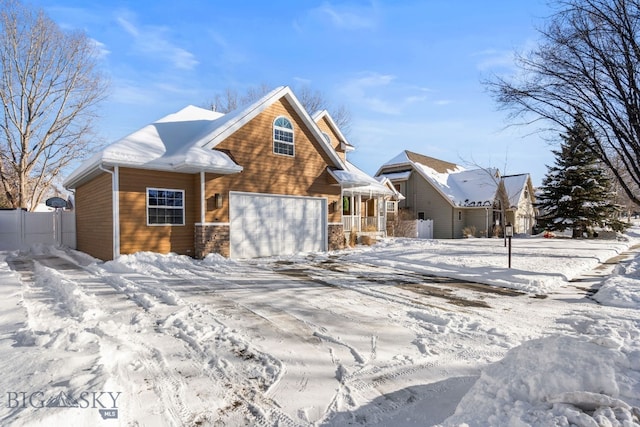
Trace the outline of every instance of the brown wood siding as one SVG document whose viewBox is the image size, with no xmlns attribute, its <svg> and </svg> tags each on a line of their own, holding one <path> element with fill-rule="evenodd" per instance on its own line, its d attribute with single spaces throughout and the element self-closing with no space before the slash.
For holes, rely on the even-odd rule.
<svg viewBox="0 0 640 427">
<path fill-rule="evenodd" d="M 104 173 L 78 187 L 75 192 L 76 235 L 77 249 L 101 260 L 113 260 L 113 225 L 112 178 L 110 174 Z"/>
<path fill-rule="evenodd" d="M 195 255 L 194 240 L 195 233 L 194 224 L 199 218 L 199 187 L 194 185 L 199 179 L 199 175 L 175 173 L 158 171 L 120 168 L 120 193 L 119 197 L 120 223 L 120 254 L 130 254 L 140 251 L 149 251 L 161 253 L 175 252 L 179 254 L 191 256 Z M 148 187 L 178 190 L 184 190 L 185 204 L 185 225 L 147 225 L 147 219 L 146 192 Z"/>
<path fill-rule="evenodd" d="M 328 173 L 327 166 L 333 163 L 289 103 L 284 98 L 275 103 L 219 144 L 216 149 L 228 151 L 236 162 L 245 169 L 239 174 L 225 175 L 207 174 L 206 196 L 207 200 L 206 222 L 229 222 L 229 191 L 249 192 L 288 195 L 326 197 L 330 206 L 333 201 L 340 203 L 341 190 Z M 285 116 L 292 122 L 294 129 L 294 157 L 273 153 L 273 122 L 279 116 Z M 341 222 L 341 213 L 339 209 L 329 209 L 328 222 Z M 223 194 L 223 208 L 216 208 L 213 203 L 215 193 Z"/>
<path fill-rule="evenodd" d="M 346 152 L 342 149 L 339 137 L 334 131 L 332 127 L 329 123 L 325 116 L 317 123 L 321 131 L 326 133 L 330 136 L 331 140 L 331 144 L 334 149 L 342 160 L 345 161 L 346 159 Z"/>
</svg>

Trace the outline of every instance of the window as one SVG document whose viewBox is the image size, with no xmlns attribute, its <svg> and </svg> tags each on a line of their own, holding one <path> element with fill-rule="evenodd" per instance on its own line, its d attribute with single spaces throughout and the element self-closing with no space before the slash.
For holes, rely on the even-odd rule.
<svg viewBox="0 0 640 427">
<path fill-rule="evenodd" d="M 326 142 L 330 145 L 331 145 L 331 137 L 326 132 L 322 132 L 322 134 Z"/>
<path fill-rule="evenodd" d="M 147 225 L 184 225 L 184 190 L 176 190 L 152 188 L 147 188 Z"/>
<path fill-rule="evenodd" d="M 274 138 L 273 153 L 291 156 L 294 156 L 293 127 L 289 119 L 282 117 L 278 117 L 274 122 Z"/>
<path fill-rule="evenodd" d="M 418 212 L 418 219 L 420 220 L 424 220 L 425 218 L 425 212 Z"/>
<path fill-rule="evenodd" d="M 396 206 L 397 206 L 396 202 L 392 201 L 387 201 L 386 204 L 386 211 L 391 213 L 396 212 Z"/>
</svg>

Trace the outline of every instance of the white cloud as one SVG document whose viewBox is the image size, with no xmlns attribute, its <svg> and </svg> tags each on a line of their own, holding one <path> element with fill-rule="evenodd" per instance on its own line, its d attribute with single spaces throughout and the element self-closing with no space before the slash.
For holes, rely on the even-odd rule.
<svg viewBox="0 0 640 427">
<path fill-rule="evenodd" d="M 321 20 L 330 22 L 332 26 L 342 29 L 352 30 L 365 29 L 373 29 L 377 26 L 378 20 L 377 13 L 373 5 L 365 7 L 353 5 L 348 5 L 342 4 L 338 5 L 325 2 L 319 7 L 311 10 L 310 14 L 316 16 Z"/>
<path fill-rule="evenodd" d="M 430 90 L 425 88 L 403 83 L 397 81 L 397 77 L 393 75 L 373 72 L 365 72 L 348 81 L 339 89 L 342 95 L 349 99 L 350 104 L 357 104 L 364 108 L 373 112 L 396 116 L 402 114 L 413 105 L 426 101 Z"/>
<path fill-rule="evenodd" d="M 129 13 L 123 12 L 116 19 L 118 23 L 134 40 L 134 49 L 138 52 L 150 58 L 166 60 L 170 62 L 175 68 L 186 70 L 190 70 L 196 67 L 199 63 L 195 56 L 187 50 L 177 46 L 170 41 L 169 28 L 160 26 L 138 26 L 133 22 L 135 17 L 127 16 Z"/>
<path fill-rule="evenodd" d="M 98 41 L 99 40 L 92 39 L 90 38 L 89 40 L 94 46 L 98 56 L 98 58 L 104 58 L 109 55 L 111 51 L 107 49 L 105 44 Z"/>
<path fill-rule="evenodd" d="M 485 71 L 497 68 L 505 68 L 509 69 L 514 67 L 514 52 L 505 50 L 485 50 L 474 54 L 473 56 L 479 58 L 479 60 L 476 64 L 477 69 L 481 71 Z"/>
</svg>

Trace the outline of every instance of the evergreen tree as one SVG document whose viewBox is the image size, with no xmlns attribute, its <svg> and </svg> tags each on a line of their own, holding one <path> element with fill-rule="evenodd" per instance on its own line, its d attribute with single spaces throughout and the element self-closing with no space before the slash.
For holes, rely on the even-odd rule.
<svg viewBox="0 0 640 427">
<path fill-rule="evenodd" d="M 543 181 L 537 205 L 540 211 L 538 221 L 539 225 L 550 231 L 562 231 L 572 229 L 574 238 L 580 236 L 596 227 L 610 227 L 616 231 L 623 231 L 627 225 L 617 218 L 621 209 L 613 203 L 612 183 L 605 170 L 599 163 L 596 155 L 589 149 L 591 143 L 580 117 L 576 117 L 573 127 L 564 135 L 560 135 L 563 141 L 559 150 L 552 150 L 556 157 L 554 166 L 548 166 L 548 171 Z"/>
</svg>

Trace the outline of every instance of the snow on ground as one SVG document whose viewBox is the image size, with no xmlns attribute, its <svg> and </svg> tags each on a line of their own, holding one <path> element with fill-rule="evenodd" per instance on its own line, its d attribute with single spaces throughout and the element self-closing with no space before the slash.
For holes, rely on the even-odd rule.
<svg viewBox="0 0 640 427">
<path fill-rule="evenodd" d="M 511 270 L 507 268 L 507 249 L 501 239 L 435 240 L 387 239 L 374 246 L 327 253 L 241 261 L 212 256 L 200 261 L 181 256 L 140 253 L 104 263 L 73 250 L 41 246 L 22 252 L 0 252 L 0 357 L 2 361 L 0 425 L 288 426 L 392 425 L 396 426 L 575 425 L 640 425 L 640 292 L 639 262 L 640 228 L 635 227 L 619 238 L 590 240 L 513 238 Z"/>
</svg>

